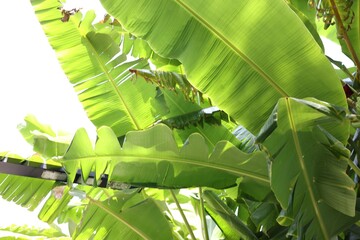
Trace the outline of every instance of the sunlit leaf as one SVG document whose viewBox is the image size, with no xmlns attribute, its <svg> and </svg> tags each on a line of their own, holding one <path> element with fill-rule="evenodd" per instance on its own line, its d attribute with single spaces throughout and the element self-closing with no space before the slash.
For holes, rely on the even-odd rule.
<svg viewBox="0 0 360 240">
<path fill-rule="evenodd" d="M 214 105 L 225 111 L 239 123 L 255 134 L 260 130 L 279 98 L 291 96 L 301 98 L 311 96 L 341 106 L 346 106 L 345 97 L 335 72 L 318 45 L 302 22 L 283 0 L 238 1 L 226 3 L 219 1 L 193 1 L 183 0 L 171 1 L 163 0 L 123 1 L 101 0 L 102 4 L 109 13 L 117 18 L 124 27 L 136 37 L 145 39 L 156 53 L 162 56 L 179 59 L 183 64 L 187 78 L 192 85 L 202 92 L 210 97 Z"/>
<path fill-rule="evenodd" d="M 249 154 L 243 153 L 229 142 L 221 141 L 217 143 L 213 151 L 210 155 L 202 135 L 196 133 L 191 135 L 185 144 L 180 150 L 177 146 L 171 131 L 167 126 L 159 124 L 147 130 L 129 132 L 126 137 L 121 149 L 116 137 L 110 128 L 104 126 L 98 130 L 98 139 L 94 150 L 83 130 L 79 130 L 75 136 L 68 151 L 61 161 L 66 170 L 70 174 L 69 181 L 72 181 L 74 174 L 78 169 L 82 170 L 85 181 L 92 167 L 100 175 L 108 163 L 111 167 L 110 174 L 110 181 L 129 183 L 134 185 L 178 188 L 182 187 L 205 186 L 217 188 L 225 188 L 234 185 L 237 178 L 242 176 L 247 184 L 258 186 L 266 192 L 268 188 L 267 164 L 264 153 L 260 152 Z"/>
</svg>

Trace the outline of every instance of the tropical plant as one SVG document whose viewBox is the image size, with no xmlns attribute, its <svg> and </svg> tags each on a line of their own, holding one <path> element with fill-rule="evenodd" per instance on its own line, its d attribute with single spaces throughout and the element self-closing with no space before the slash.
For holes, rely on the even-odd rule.
<svg viewBox="0 0 360 240">
<path fill-rule="evenodd" d="M 31 0 L 35 13 L 46 35 L 89 118 L 97 128 L 97 140 L 93 144 L 84 129 L 79 129 L 69 142 L 66 133 L 58 137 L 50 127 L 40 123 L 32 116 L 26 117 L 26 124 L 20 127 L 21 134 L 33 145 L 37 155 L 26 160 L 27 165 L 38 167 L 37 162 L 44 161 L 61 174 L 60 166 L 67 175 L 66 185 L 58 176 L 54 180 L 28 179 L 18 176 L 0 174 L 0 195 L 30 209 L 42 204 L 39 218 L 46 222 L 69 223 L 70 238 L 86 239 L 354 239 L 360 236 L 357 196 L 358 177 L 359 135 L 358 96 L 360 63 L 359 2 L 350 0 L 311 0 L 307 3 L 299 0 L 217 1 L 159 0 L 99 0 L 108 13 L 101 22 L 95 22 L 95 11 L 82 12 L 81 8 L 68 9 L 56 0 Z M 353 60 L 355 67 L 348 69 L 338 60 L 325 57 L 321 35 L 341 44 L 343 52 Z M 32 229 L 11 226 L 7 230 L 32 234 Z M 43 237 L 62 236 L 59 231 L 45 231 Z M 341 67 L 337 71 L 331 63 Z"/>
</svg>

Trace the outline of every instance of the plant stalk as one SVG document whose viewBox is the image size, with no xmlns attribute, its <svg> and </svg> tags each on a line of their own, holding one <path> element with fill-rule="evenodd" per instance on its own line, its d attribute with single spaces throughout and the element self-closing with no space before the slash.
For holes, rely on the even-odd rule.
<svg viewBox="0 0 360 240">
<path fill-rule="evenodd" d="M 358 71 L 360 70 L 360 62 L 356 53 L 351 43 L 346 30 L 344 26 L 340 15 L 336 4 L 334 0 L 330 0 L 331 5 L 334 12 L 335 18 L 338 25 L 340 29 L 341 33 L 340 33 L 343 38 L 348 49 L 356 66 Z"/>
<path fill-rule="evenodd" d="M 204 202 L 202 189 L 203 188 L 199 187 L 199 191 L 200 207 L 200 216 L 202 227 L 203 236 L 205 240 L 209 240 L 208 229 L 206 219 L 205 209 L 204 206 Z"/>
<path fill-rule="evenodd" d="M 192 240 L 196 240 L 196 238 L 186 217 L 181 207 L 179 202 L 178 201 L 174 192 L 171 188 L 170 190 L 171 194 L 174 200 L 181 215 L 188 230 Z"/>
</svg>

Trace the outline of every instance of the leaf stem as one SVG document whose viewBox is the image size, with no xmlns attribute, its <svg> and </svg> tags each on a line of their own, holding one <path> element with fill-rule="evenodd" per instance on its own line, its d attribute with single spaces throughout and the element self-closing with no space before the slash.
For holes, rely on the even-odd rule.
<svg viewBox="0 0 360 240">
<path fill-rule="evenodd" d="M 350 160 L 352 159 L 347 158 L 348 165 L 353 169 L 356 174 L 360 177 L 360 169 L 353 163 L 354 162 Z"/>
<path fill-rule="evenodd" d="M 343 38 L 348 49 L 356 66 L 358 71 L 360 70 L 360 62 L 348 36 L 347 32 L 344 26 L 341 18 L 336 4 L 334 0 L 330 0 L 331 5 L 334 12 L 335 18 L 337 23 L 339 27 L 341 32 L 340 33 Z"/>
<path fill-rule="evenodd" d="M 171 194 L 174 200 L 181 215 L 183 219 L 187 229 L 188 230 L 192 240 L 196 240 L 196 238 L 186 217 L 181 207 L 179 202 L 178 201 L 174 192 L 171 188 L 170 190 Z"/>
<path fill-rule="evenodd" d="M 202 189 L 203 188 L 199 187 L 199 191 L 200 207 L 200 217 L 201 221 L 202 229 L 203 236 L 205 240 L 209 240 L 208 229 L 206 221 L 206 217 L 204 205 L 204 202 Z"/>
</svg>

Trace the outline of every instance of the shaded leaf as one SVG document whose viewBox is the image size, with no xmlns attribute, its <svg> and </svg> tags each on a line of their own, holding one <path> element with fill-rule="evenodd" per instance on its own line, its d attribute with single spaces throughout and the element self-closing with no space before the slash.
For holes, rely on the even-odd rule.
<svg viewBox="0 0 360 240">
<path fill-rule="evenodd" d="M 187 124 L 187 120 L 183 121 L 183 116 L 194 117 L 193 112 L 199 112 L 203 110 L 201 109 L 212 107 L 206 100 L 204 103 L 198 104 L 191 102 L 185 100 L 182 94 L 177 94 L 170 90 L 162 89 L 160 93 L 163 98 L 164 103 L 168 109 L 168 113 L 164 114 L 159 121 L 169 119 L 175 119 L 179 120 L 183 123 Z M 174 135 L 178 136 L 182 139 L 177 144 L 181 146 L 185 142 L 189 135 L 196 132 L 200 134 L 204 137 L 206 143 L 209 148 L 209 152 L 213 150 L 217 142 L 224 140 L 229 141 L 236 146 L 239 147 L 240 143 L 228 129 L 224 125 L 218 126 L 210 126 L 209 124 L 205 123 L 202 127 L 199 123 L 195 126 L 190 126 L 185 129 L 174 129 Z M 220 117 L 221 119 L 221 112 L 219 112 Z M 178 124 L 175 122 L 176 126 Z"/>
<path fill-rule="evenodd" d="M 341 131 L 345 130 L 350 126 L 344 118 L 345 110 L 313 99 L 309 101 L 290 98 L 282 98 L 279 102 L 263 131 L 268 136 L 263 143 L 271 156 L 271 187 L 280 204 L 286 211 L 286 215 L 289 222 L 285 225 L 292 224 L 290 233 L 306 239 L 317 238 L 328 239 L 341 231 L 344 226 L 356 221 L 355 214 L 355 194 L 353 181 L 346 174 L 347 160 L 349 152 L 340 141 L 344 141 Z M 275 124 L 276 128 L 269 136 L 266 129 Z M 324 128 L 328 129 L 333 135 L 327 132 Z M 284 218 L 278 220 L 282 222 Z"/>
<path fill-rule="evenodd" d="M 222 231 L 226 237 L 226 239 L 257 239 L 254 233 L 242 222 L 240 220 L 234 213 L 226 204 L 222 202 L 220 198 L 214 193 L 211 191 L 207 190 L 203 193 L 205 201 L 205 209 L 217 224 Z"/>
<path fill-rule="evenodd" d="M 250 213 L 250 217 L 252 221 L 256 226 L 258 230 L 263 232 L 267 234 L 269 230 L 273 227 L 277 225 L 276 219 L 279 214 L 278 205 L 270 202 L 256 202 L 248 200 L 244 200 L 247 205 L 248 209 Z"/>
</svg>

